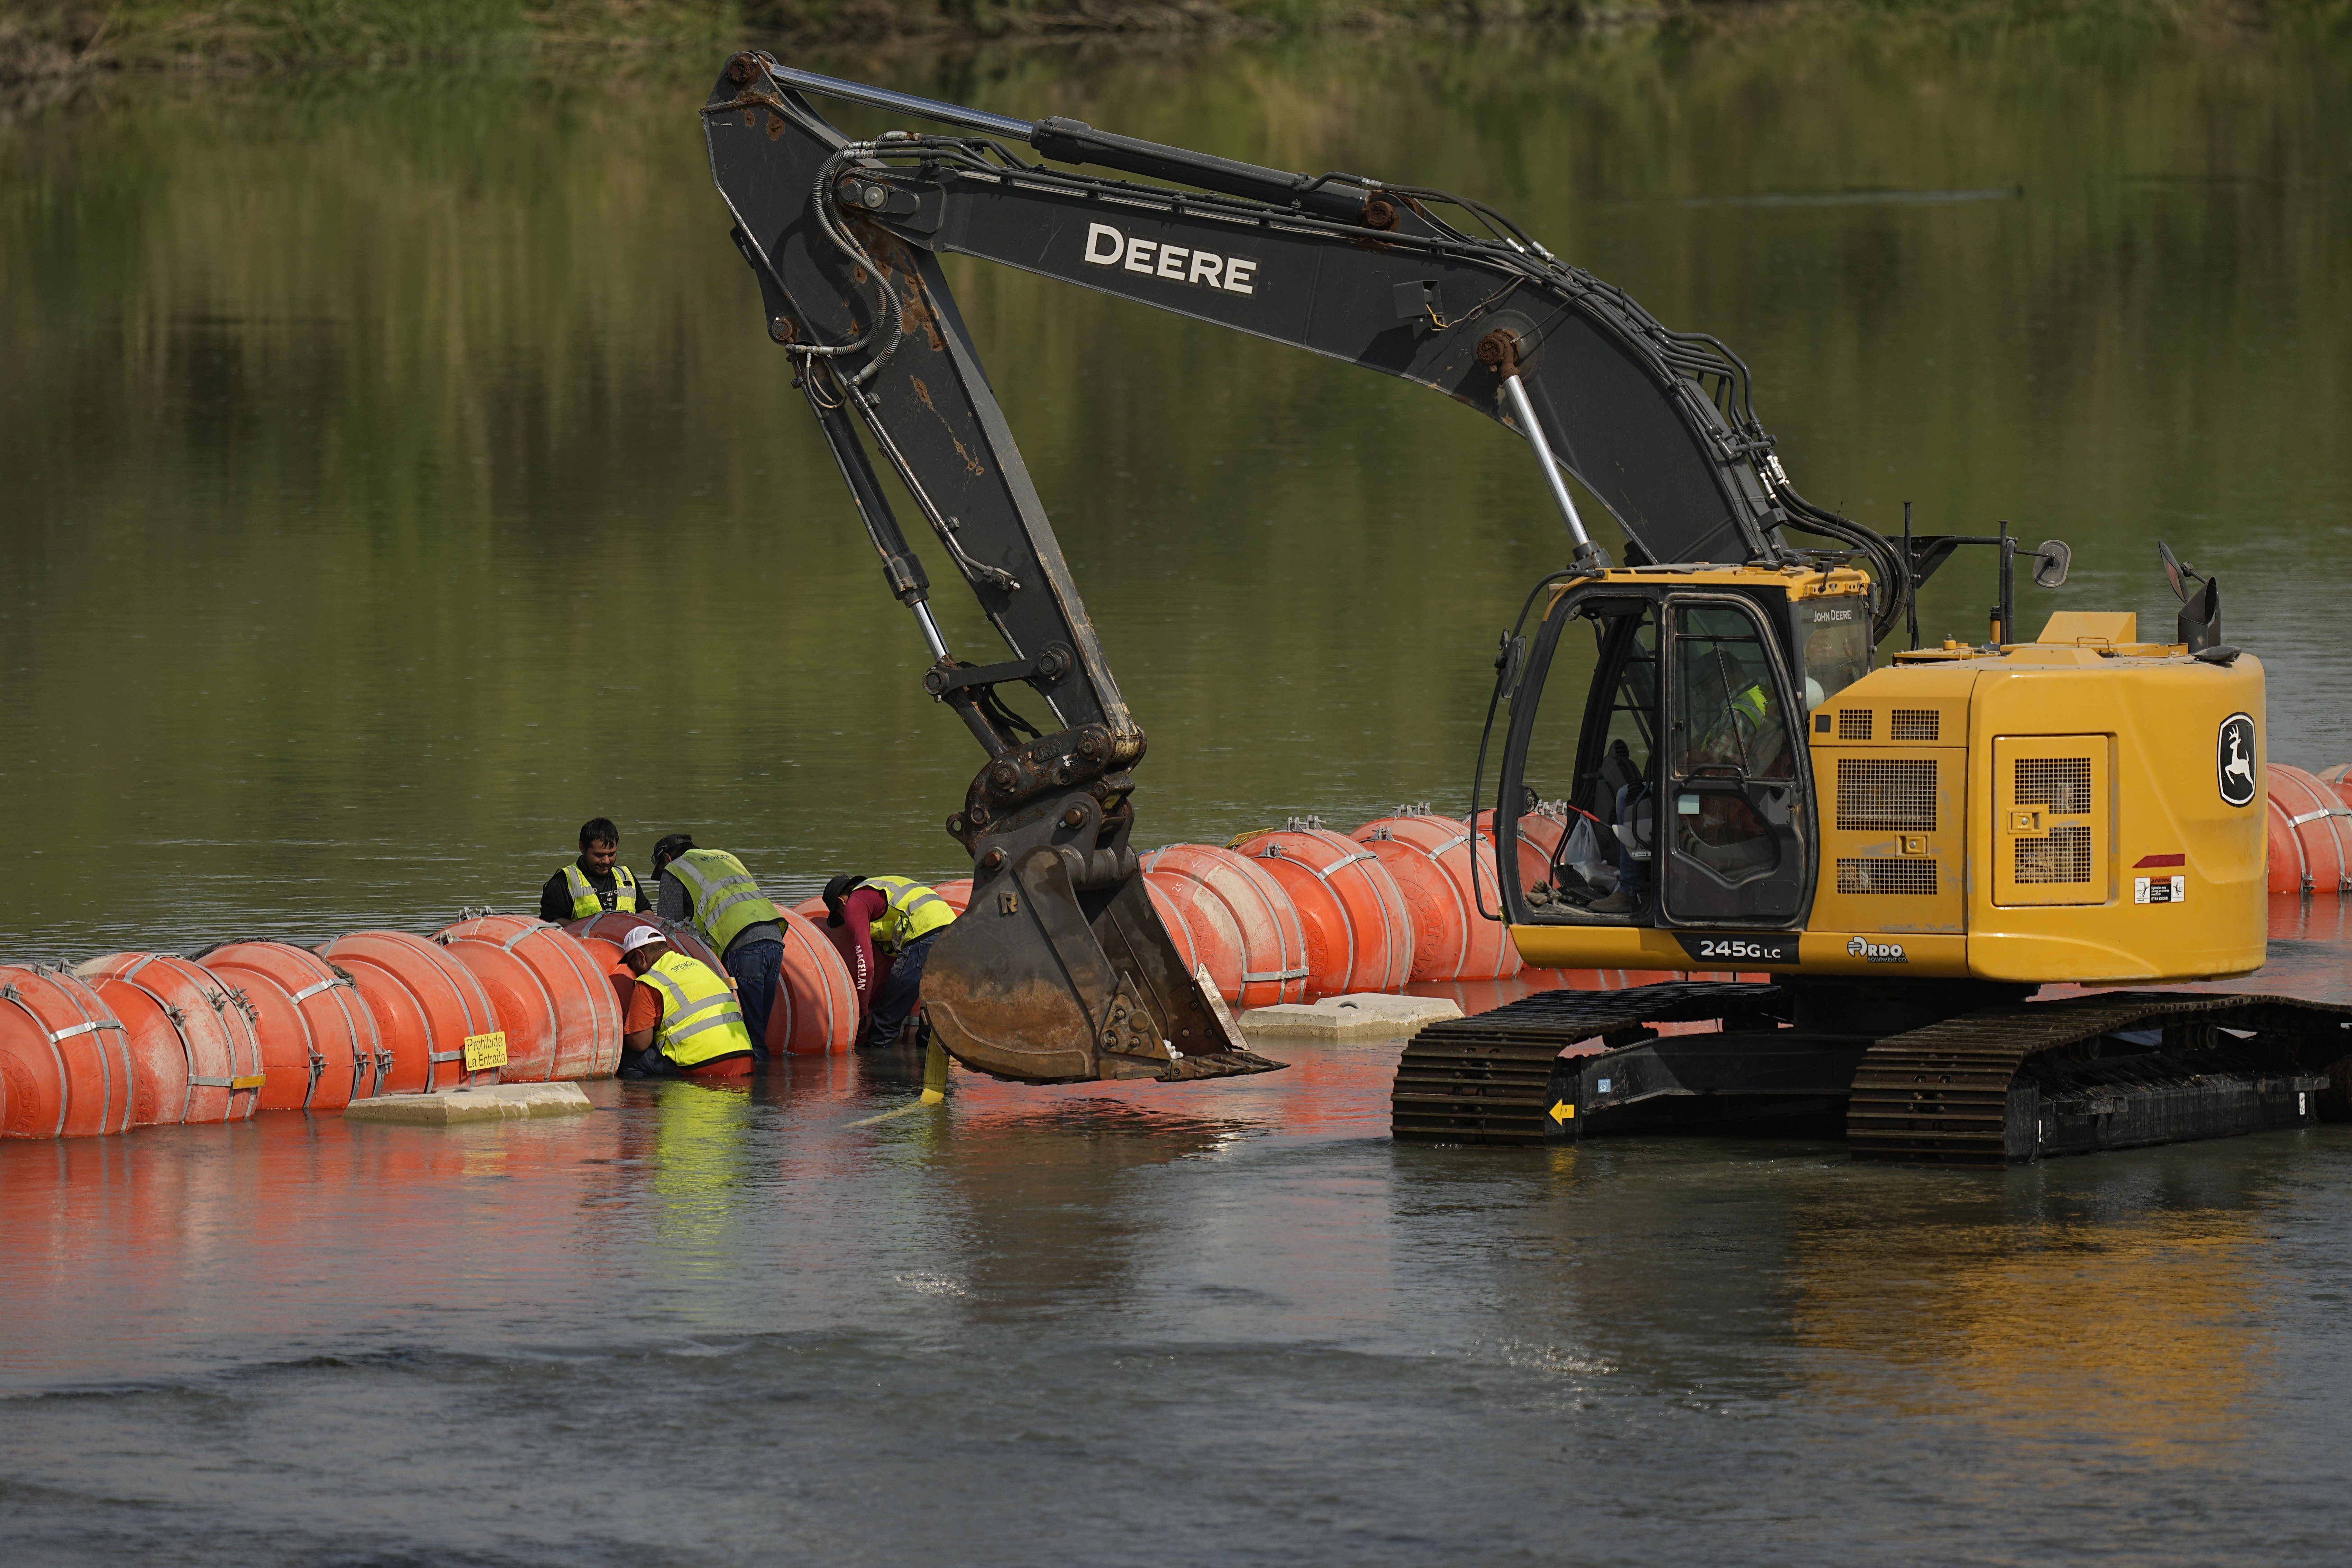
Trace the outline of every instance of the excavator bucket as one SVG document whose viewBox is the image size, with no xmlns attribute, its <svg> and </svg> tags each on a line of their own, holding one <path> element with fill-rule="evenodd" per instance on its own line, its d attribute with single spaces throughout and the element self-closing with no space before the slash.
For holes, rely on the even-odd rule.
<svg viewBox="0 0 2352 1568">
<path fill-rule="evenodd" d="M 1003 858 L 992 875 L 983 867 L 964 915 L 936 940 L 923 971 L 922 997 L 936 1037 L 965 1066 L 1000 1078 L 1039 1083 L 1142 1079 L 1171 1082 L 1276 1070 L 1286 1065 L 1249 1052 L 1226 1005 L 1202 972 L 1189 973 L 1152 905 L 1132 851 L 1087 854 L 1066 845 L 1034 844 Z"/>
</svg>

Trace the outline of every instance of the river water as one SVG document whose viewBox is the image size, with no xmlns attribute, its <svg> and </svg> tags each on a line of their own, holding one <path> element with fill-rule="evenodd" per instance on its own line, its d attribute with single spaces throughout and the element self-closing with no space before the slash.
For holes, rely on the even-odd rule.
<svg viewBox="0 0 2352 1568">
<path fill-rule="evenodd" d="M 598 1085 L 599 1112 L 564 1124 L 440 1133 L 299 1119 L 0 1148 L 0 1517 L 12 1563 L 1131 1562 L 2330 1560 L 2341 1553 L 2352 1129 L 2305 1132 L 1966 1176 L 1852 1168 L 1833 1145 L 1658 1140 L 1535 1155 L 1394 1147 L 1384 1135 L 1391 1045 L 1294 1048 L 1288 1073 L 1186 1089 L 1020 1089 L 962 1079 L 949 1111 L 849 1129 L 907 1098 L 902 1063 L 801 1064 L 752 1092 Z M 619 818 L 628 857 L 681 827 L 795 890 L 839 868 L 956 874 L 943 819 L 979 758 L 918 688 L 922 647 L 888 597 L 773 350 L 703 168 L 695 112 L 718 61 L 619 60 L 527 78 L 434 70 L 225 83 L 139 80 L 0 107 L 0 498 L 17 585 L 0 605 L 0 773 L 19 847 L 2 959 L 445 922 L 460 905 L 525 907 L 585 816 Z M 2065 537 L 2074 581 L 2021 605 L 2170 615 L 2155 540 L 2223 576 L 2228 632 L 2271 668 L 2272 757 L 2315 767 L 2352 758 L 2340 606 L 2352 513 L 2352 52 L 2331 39 L 1741 14 L 1700 29 L 811 61 L 1027 119 L 1050 114 L 1291 169 L 1344 168 L 1479 195 L 1681 327 L 1739 350 L 1799 485 L 1879 526 Z M 1482 419 L 1399 384 L 966 264 L 950 274 L 1152 752 L 1139 841 L 1213 840 L 1311 810 L 1344 827 L 1406 800 L 1463 801 L 1497 628 L 1564 547 L 1524 451 Z M 2347 994 L 2334 907 L 2280 914 L 2281 988 Z M 1964 561 L 1925 595 L 1928 635 L 1982 636 L 1990 574 Z M 959 647 L 980 648 L 976 616 L 941 602 Z"/>
</svg>

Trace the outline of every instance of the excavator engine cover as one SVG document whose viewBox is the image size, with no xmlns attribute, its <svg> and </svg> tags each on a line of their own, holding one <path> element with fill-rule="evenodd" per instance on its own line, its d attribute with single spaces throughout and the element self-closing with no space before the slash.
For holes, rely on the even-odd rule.
<svg viewBox="0 0 2352 1568">
<path fill-rule="evenodd" d="M 1029 803 L 999 831 L 978 837 L 974 888 L 964 915 L 937 939 L 925 965 L 921 995 L 935 1035 L 952 1057 L 973 1069 L 1027 1083 L 1139 1079 L 1172 1082 L 1276 1070 L 1286 1065 L 1249 1052 L 1222 998 L 1201 973 L 1188 973 L 1149 898 L 1138 858 L 1126 840 L 1133 820 L 1122 794 L 1108 811 L 1093 789 L 1077 789 Z"/>
</svg>

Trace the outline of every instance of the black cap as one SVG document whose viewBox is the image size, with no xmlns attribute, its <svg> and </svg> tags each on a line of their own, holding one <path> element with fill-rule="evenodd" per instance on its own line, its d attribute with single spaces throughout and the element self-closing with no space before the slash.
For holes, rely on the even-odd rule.
<svg viewBox="0 0 2352 1568">
<path fill-rule="evenodd" d="M 656 842 L 652 850 L 653 864 L 657 874 L 663 867 L 684 852 L 695 848 L 691 834 L 677 833 L 667 836 Z"/>
<path fill-rule="evenodd" d="M 827 910 L 827 926 L 837 928 L 844 923 L 844 900 L 865 880 L 861 876 L 844 873 L 828 879 L 822 896 Z"/>
</svg>

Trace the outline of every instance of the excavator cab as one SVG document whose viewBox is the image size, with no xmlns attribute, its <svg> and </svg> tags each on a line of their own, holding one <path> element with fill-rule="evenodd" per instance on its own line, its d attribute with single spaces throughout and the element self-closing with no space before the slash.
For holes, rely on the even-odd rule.
<svg viewBox="0 0 2352 1568">
<path fill-rule="evenodd" d="M 1510 692 L 1500 793 L 1503 803 L 1558 799 L 1572 820 L 1540 879 L 1507 881 L 1504 903 L 1512 923 L 1622 929 L 1797 930 L 1809 913 L 1818 857 L 1808 741 L 1818 710 L 1871 667 L 1867 580 L 1853 570 L 1681 569 L 1670 574 L 1635 568 L 1580 579 L 1554 590 Z M 1513 821 L 1497 824 L 1502 842 L 1517 829 Z"/>
</svg>

